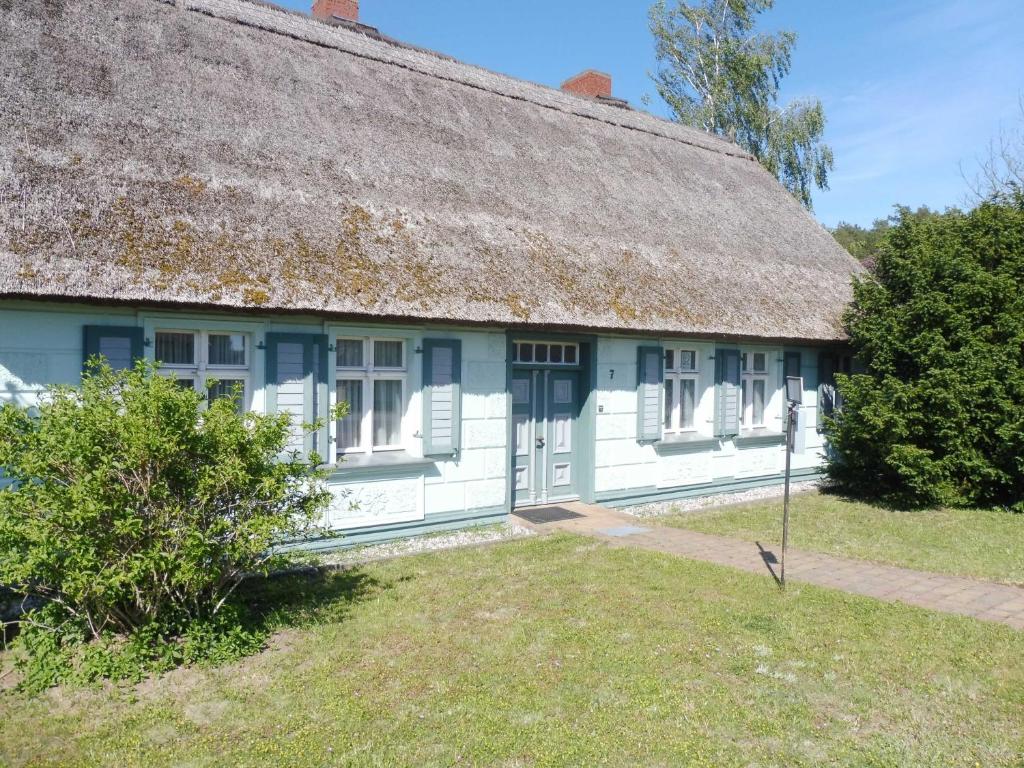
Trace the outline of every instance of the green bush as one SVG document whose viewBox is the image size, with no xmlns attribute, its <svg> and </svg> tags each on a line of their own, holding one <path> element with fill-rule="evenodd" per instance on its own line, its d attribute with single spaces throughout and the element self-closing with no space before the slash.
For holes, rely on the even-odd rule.
<svg viewBox="0 0 1024 768">
<path fill-rule="evenodd" d="M 264 635 L 247 624 L 235 590 L 248 574 L 265 573 L 284 564 L 284 556 L 273 552 L 274 543 L 315 533 L 328 497 L 314 460 L 307 462 L 294 455 L 280 459 L 291 430 L 287 415 L 238 414 L 232 399 L 216 400 L 202 410 L 203 395 L 181 387 L 146 363 L 121 373 L 94 362 L 83 377 L 81 388 L 53 387 L 35 410 L 6 405 L 0 410 L 0 465 L 12 483 L 0 491 L 0 582 L 40 605 L 22 618 L 14 646 L 27 687 L 38 688 L 69 679 L 133 678 L 178 664 L 225 660 L 258 650 Z"/>
<path fill-rule="evenodd" d="M 828 473 L 843 488 L 858 495 L 876 496 L 895 504 L 919 506 L 954 506 L 1003 505 L 1024 512 L 1024 199 L 1019 195 L 985 203 L 970 212 L 951 211 L 939 216 L 918 217 L 903 209 L 888 235 L 877 262 L 877 274 L 857 282 L 846 322 L 856 354 L 866 370 L 863 374 L 836 377 L 845 402 L 841 415 L 827 426 L 832 450 Z"/>
</svg>

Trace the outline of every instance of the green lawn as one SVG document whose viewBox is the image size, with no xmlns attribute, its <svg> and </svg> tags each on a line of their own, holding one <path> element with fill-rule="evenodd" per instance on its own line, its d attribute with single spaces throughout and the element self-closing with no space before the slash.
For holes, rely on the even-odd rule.
<svg viewBox="0 0 1024 768">
<path fill-rule="evenodd" d="M 1024 634 L 1005 627 L 800 585 L 782 596 L 769 578 L 648 552 L 607 548 L 585 538 L 559 536 L 376 563 L 354 573 L 276 583 L 275 594 L 292 593 L 295 604 L 276 609 L 295 622 L 259 657 L 216 670 L 183 670 L 133 688 L 53 691 L 39 698 L 0 694 L 0 764 L 147 766 L 474 765 L 933 766 L 1020 765 L 1024 752 Z"/>
<path fill-rule="evenodd" d="M 934 510 L 909 512 L 895 511 L 826 494 L 808 493 L 792 497 L 790 545 L 805 550 L 868 560 L 918 569 L 1024 585 L 1024 515 L 995 510 Z M 783 507 L 780 499 L 657 518 L 658 523 L 702 532 L 776 544 L 781 542 Z"/>
</svg>

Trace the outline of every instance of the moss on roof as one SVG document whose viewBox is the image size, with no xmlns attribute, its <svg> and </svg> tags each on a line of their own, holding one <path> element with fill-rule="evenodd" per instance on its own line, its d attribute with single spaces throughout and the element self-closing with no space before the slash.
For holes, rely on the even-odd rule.
<svg viewBox="0 0 1024 768">
<path fill-rule="evenodd" d="M 0 111 L 0 295 L 172 303 L 489 323 L 820 340 L 843 338 L 839 318 L 859 266 L 753 159 L 731 144 L 639 112 L 627 111 L 365 36 L 247 0 L 184 0 L 181 8 L 158 0 L 82 0 L 67 4 L 29 0 L 0 6 L 0 46 L 4 51 Z"/>
</svg>

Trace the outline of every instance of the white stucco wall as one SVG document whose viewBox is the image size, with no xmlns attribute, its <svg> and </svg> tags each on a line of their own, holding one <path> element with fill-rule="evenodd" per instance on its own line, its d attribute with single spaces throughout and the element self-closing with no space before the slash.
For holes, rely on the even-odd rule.
<svg viewBox="0 0 1024 768">
<path fill-rule="evenodd" d="M 22 302 L 0 302 L 0 400 L 31 406 L 48 384 L 78 384 L 83 360 L 83 327 L 89 325 L 142 327 L 147 340 L 153 339 L 157 329 L 187 331 L 227 331 L 247 333 L 250 339 L 250 363 L 246 374 L 250 385 L 248 407 L 261 413 L 266 407 L 266 360 L 264 346 L 267 333 L 306 333 L 374 338 L 401 338 L 407 343 L 402 441 L 408 455 L 422 458 L 422 357 L 420 352 L 424 338 L 454 338 L 462 341 L 462 449 L 456 458 L 384 473 L 355 472 L 353 480 L 331 480 L 338 497 L 328 514 L 328 522 L 340 529 L 413 522 L 438 515 L 454 515 L 505 506 L 507 491 L 507 456 L 506 341 L 504 333 L 340 324 L 309 318 L 283 321 L 279 318 L 161 311 L 140 311 Z M 331 405 L 337 404 L 332 368 L 329 374 Z M 143 354 L 152 359 L 154 347 L 148 343 Z M 335 437 L 336 425 L 330 424 L 331 438 Z"/>
<path fill-rule="evenodd" d="M 650 343 L 631 338 L 601 337 L 597 349 L 596 481 L 595 489 L 598 494 L 644 489 L 670 490 L 733 480 L 745 480 L 776 475 L 784 469 L 785 456 L 782 444 L 744 446 L 743 441 L 717 440 L 713 445 L 670 447 L 668 440 L 659 445 L 638 443 L 637 346 Z M 694 437 L 714 438 L 714 360 L 715 344 L 697 341 L 690 342 L 673 339 L 661 342 L 667 348 L 696 350 L 698 357 L 698 379 Z M 805 385 L 802 422 L 803 448 L 793 456 L 793 467 L 797 469 L 815 468 L 821 464 L 821 438 L 815 429 L 817 352 L 804 349 L 801 364 Z M 766 354 L 768 390 L 766 400 L 764 430 L 751 430 L 749 434 L 781 433 L 784 428 L 785 398 L 782 386 L 784 349 L 780 346 L 725 343 L 718 346 Z"/>
</svg>

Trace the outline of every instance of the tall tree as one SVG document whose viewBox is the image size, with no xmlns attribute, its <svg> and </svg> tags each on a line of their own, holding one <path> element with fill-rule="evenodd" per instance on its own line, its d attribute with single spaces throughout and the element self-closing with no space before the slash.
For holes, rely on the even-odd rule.
<svg viewBox="0 0 1024 768">
<path fill-rule="evenodd" d="M 781 80 L 789 73 L 796 34 L 785 30 L 774 35 L 754 32 L 756 17 L 773 6 L 775 0 L 699 0 L 695 2 L 659 0 L 650 10 L 650 27 L 655 39 L 659 68 L 653 76 L 658 92 L 669 105 L 678 121 L 734 140 L 751 154 L 808 208 L 812 208 L 812 186 L 827 190 L 829 173 L 833 167 L 833 152 L 822 139 L 826 121 L 820 100 L 800 100 L 781 107 L 777 104 Z"/>
</svg>

